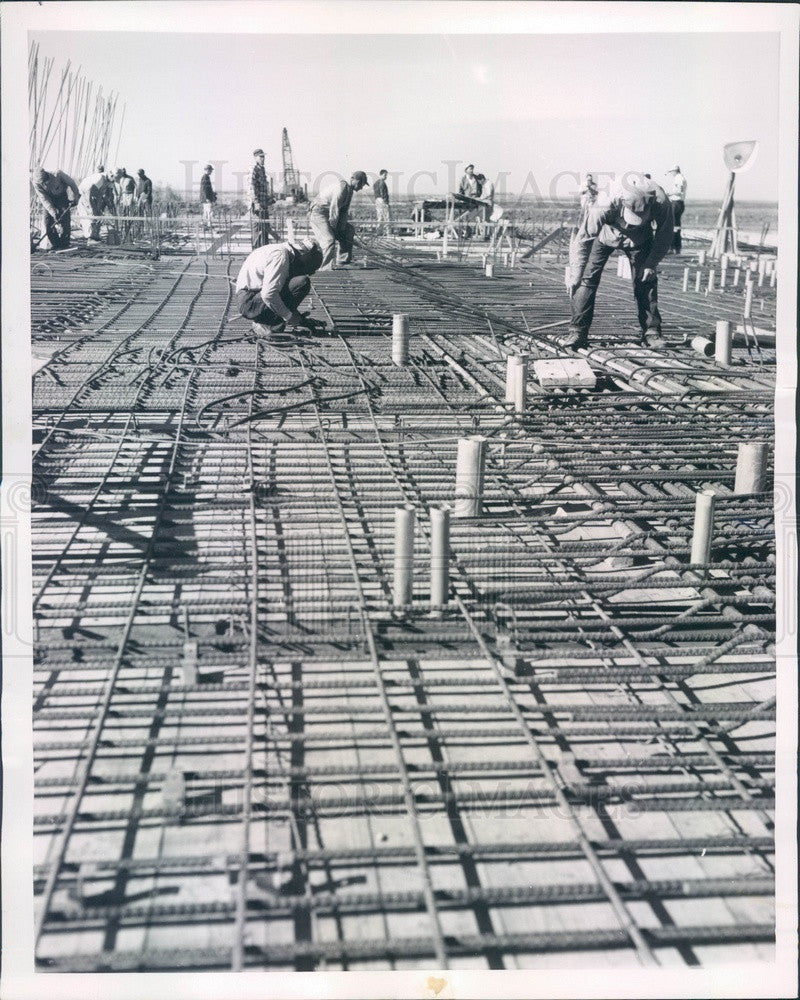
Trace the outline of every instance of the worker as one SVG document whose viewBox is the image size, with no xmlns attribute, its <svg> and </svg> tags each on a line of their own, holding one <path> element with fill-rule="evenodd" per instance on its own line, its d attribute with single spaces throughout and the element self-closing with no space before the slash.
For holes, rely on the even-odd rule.
<svg viewBox="0 0 800 1000">
<path fill-rule="evenodd" d="M 62 170 L 47 172 L 40 166 L 33 172 L 32 183 L 37 197 L 44 211 L 44 229 L 53 250 L 69 248 L 71 235 L 71 210 L 80 200 L 80 192 L 74 180 Z"/>
<path fill-rule="evenodd" d="M 343 180 L 335 181 L 321 190 L 312 201 L 309 217 L 309 224 L 314 235 L 322 249 L 323 259 L 320 269 L 332 269 L 335 250 L 337 242 L 342 253 L 341 263 L 349 263 L 355 235 L 354 227 L 348 222 L 348 214 L 353 194 L 367 185 L 367 175 L 362 171 L 355 171 L 348 182 Z"/>
<path fill-rule="evenodd" d="M 79 184 L 80 198 L 76 212 L 84 237 L 95 241 L 99 239 L 100 229 L 100 218 L 107 203 L 108 191 L 109 187 L 113 187 L 106 176 L 104 165 L 98 165 L 94 172 L 88 175 Z"/>
<path fill-rule="evenodd" d="M 385 169 L 381 169 L 378 178 L 373 185 L 373 189 L 375 200 L 377 222 L 376 233 L 379 235 L 383 234 L 388 235 L 391 233 L 391 220 L 389 202 L 389 193 L 386 179 L 389 172 Z"/>
<path fill-rule="evenodd" d="M 212 226 L 213 222 L 213 207 L 216 201 L 216 195 L 211 182 L 212 165 L 207 164 L 204 169 L 200 184 L 200 198 L 202 206 L 204 225 Z"/>
<path fill-rule="evenodd" d="M 140 215 L 148 215 L 152 213 L 153 190 L 152 182 L 146 175 L 144 169 L 140 168 L 137 172 L 136 194 L 137 208 Z"/>
<path fill-rule="evenodd" d="M 598 187 L 591 173 L 585 175 L 586 177 L 580 191 L 580 215 L 581 221 L 584 219 L 590 206 L 596 203 L 598 196 Z"/>
<path fill-rule="evenodd" d="M 109 168 L 106 173 L 107 184 L 105 190 L 104 210 L 108 210 L 111 215 L 118 215 L 118 194 L 116 184 L 116 172 L 113 168 Z"/>
<path fill-rule="evenodd" d="M 674 233 L 672 249 L 676 255 L 680 255 L 682 251 L 682 238 L 681 221 L 685 208 L 685 198 L 687 187 L 687 181 L 681 171 L 680 166 L 676 165 L 667 172 L 668 180 L 666 189 L 672 205 L 674 225 Z"/>
<path fill-rule="evenodd" d="M 287 327 L 313 329 L 315 325 L 307 316 L 299 313 L 298 308 L 310 290 L 309 276 L 319 269 L 323 256 L 321 247 L 314 241 L 270 243 L 251 251 L 240 269 L 236 283 L 236 305 L 241 315 L 251 320 L 254 332 L 260 335 L 281 332 Z"/>
<path fill-rule="evenodd" d="M 119 214 L 132 214 L 134 203 L 136 187 L 136 182 L 132 176 L 128 175 L 125 166 L 117 169 L 114 177 L 118 206 L 122 210 Z"/>
<path fill-rule="evenodd" d="M 273 200 L 270 194 L 269 186 L 265 170 L 265 155 L 263 149 L 257 148 L 252 152 L 255 160 L 250 177 L 251 244 L 253 250 L 268 243 L 270 234 L 277 242 L 280 238 L 269 222 L 269 206 Z"/>
<path fill-rule="evenodd" d="M 127 217 L 134 215 L 136 183 L 133 177 L 127 174 L 125 167 L 120 167 L 115 174 L 115 186 L 118 216 Z M 122 238 L 123 242 L 128 239 L 131 234 L 131 224 L 126 218 L 122 225 Z"/>
<path fill-rule="evenodd" d="M 459 187 L 459 193 L 464 196 L 474 198 L 480 197 L 480 189 L 478 180 L 474 172 L 474 164 L 468 164 L 465 169 L 465 173 L 461 180 Z"/>
<path fill-rule="evenodd" d="M 662 346 L 661 327 L 662 322 L 657 302 L 657 284 L 656 267 L 668 251 L 672 241 L 673 231 L 671 203 L 663 188 L 641 175 L 629 174 L 605 205 L 594 204 L 590 206 L 570 249 L 572 323 L 561 345 L 575 349 L 586 346 L 593 316 L 596 295 L 605 264 L 616 248 L 625 253 L 631 263 L 634 295 L 637 305 L 643 345 Z"/>
<path fill-rule="evenodd" d="M 479 200 L 484 203 L 482 210 L 482 216 L 483 240 L 488 241 L 490 237 L 489 227 L 488 224 L 491 220 L 494 209 L 494 200 L 495 188 L 493 183 L 489 181 L 482 173 L 476 175 L 479 193 L 478 196 Z"/>
</svg>

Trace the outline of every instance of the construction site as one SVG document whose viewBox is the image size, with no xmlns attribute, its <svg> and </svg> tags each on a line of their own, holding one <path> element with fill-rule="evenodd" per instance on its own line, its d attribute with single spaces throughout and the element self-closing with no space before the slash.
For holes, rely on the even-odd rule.
<svg viewBox="0 0 800 1000">
<path fill-rule="evenodd" d="M 313 275 L 307 305 L 319 331 L 259 338 L 234 306 L 235 278 L 252 245 L 249 218 L 220 208 L 211 226 L 187 214 L 130 219 L 122 240 L 73 238 L 70 250 L 31 253 L 33 391 L 34 857 L 35 961 L 39 972 L 272 971 L 700 967 L 775 960 L 775 853 L 776 557 L 773 487 L 777 250 L 765 237 L 736 235 L 732 180 L 717 230 L 684 229 L 683 255 L 666 256 L 658 271 L 666 347 L 641 344 L 627 259 L 617 254 L 600 286 L 589 346 L 565 352 L 557 337 L 569 326 L 568 253 L 575 220 L 565 208 L 509 208 L 498 221 L 477 221 L 451 196 L 406 202 L 382 235 L 371 213 L 356 214 L 353 260 Z M 308 235 L 304 190 L 284 128 L 284 198 L 270 219 L 283 240 Z M 85 89 L 83 103 L 95 107 L 96 137 L 81 153 L 88 167 L 110 150 L 116 101 Z"/>
</svg>

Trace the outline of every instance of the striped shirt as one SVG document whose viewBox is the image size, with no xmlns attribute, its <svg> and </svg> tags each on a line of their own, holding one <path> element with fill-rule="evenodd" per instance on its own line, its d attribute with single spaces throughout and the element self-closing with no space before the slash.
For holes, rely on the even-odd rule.
<svg viewBox="0 0 800 1000">
<path fill-rule="evenodd" d="M 250 179 L 250 196 L 252 204 L 263 211 L 267 210 L 269 202 L 269 188 L 264 166 L 257 162 L 253 167 Z"/>
</svg>

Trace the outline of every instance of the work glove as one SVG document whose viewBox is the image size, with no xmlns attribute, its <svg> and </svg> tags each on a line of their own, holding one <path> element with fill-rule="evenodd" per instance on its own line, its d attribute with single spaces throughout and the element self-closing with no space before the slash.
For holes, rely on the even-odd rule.
<svg viewBox="0 0 800 1000">
<path fill-rule="evenodd" d="M 311 330 L 312 328 L 306 315 L 294 311 L 286 322 L 286 328 L 301 329 Z"/>
</svg>

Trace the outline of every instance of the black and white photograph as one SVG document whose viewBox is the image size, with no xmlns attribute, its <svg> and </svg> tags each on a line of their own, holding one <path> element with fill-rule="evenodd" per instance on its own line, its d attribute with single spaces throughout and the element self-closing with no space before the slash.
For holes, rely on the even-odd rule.
<svg viewBox="0 0 800 1000">
<path fill-rule="evenodd" d="M 7 1000 L 318 997 L 793 997 L 797 990 L 797 120 L 799 7 L 776 3 L 178 2 L 2 3 L 3 478 L 0 492 L 3 672 L 3 997 Z"/>
</svg>

